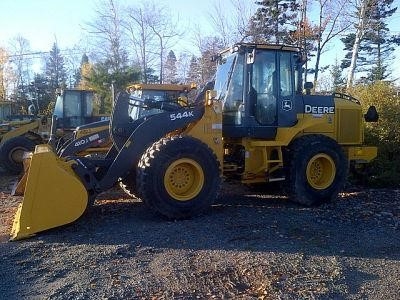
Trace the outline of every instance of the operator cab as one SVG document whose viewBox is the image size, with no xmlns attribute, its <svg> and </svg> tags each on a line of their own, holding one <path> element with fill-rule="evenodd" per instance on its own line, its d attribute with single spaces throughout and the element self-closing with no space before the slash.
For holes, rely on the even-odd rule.
<svg viewBox="0 0 400 300">
<path fill-rule="evenodd" d="M 66 129 L 71 129 L 72 130 L 79 126 L 90 123 L 95 122 L 101 119 L 93 116 L 93 102 L 94 94 L 92 91 L 82 90 L 63 90 L 57 97 L 55 106 L 54 111 L 54 115 L 57 116 L 57 128 Z"/>
<path fill-rule="evenodd" d="M 214 88 L 217 92 L 217 98 L 223 102 L 223 134 L 227 137 L 246 137 L 268 139 L 274 139 L 278 127 L 291 127 L 297 123 L 298 100 L 302 101 L 302 90 L 301 75 L 304 58 L 299 48 L 290 46 L 274 45 L 239 44 L 224 52 L 218 58 L 218 64 Z"/>
</svg>

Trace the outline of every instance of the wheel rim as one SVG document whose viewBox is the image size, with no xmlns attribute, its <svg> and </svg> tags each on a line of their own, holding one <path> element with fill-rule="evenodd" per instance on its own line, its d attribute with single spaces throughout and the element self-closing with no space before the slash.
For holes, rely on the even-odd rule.
<svg viewBox="0 0 400 300">
<path fill-rule="evenodd" d="M 325 154 L 318 154 L 313 157 L 308 163 L 306 172 L 307 178 L 308 183 L 314 188 L 320 190 L 328 188 L 333 182 L 336 174 L 336 168 L 335 164 L 333 160 L 329 155 Z"/>
<path fill-rule="evenodd" d="M 203 170 L 199 164 L 195 161 L 191 159 L 179 159 L 170 165 L 167 169 L 165 173 L 164 180 L 164 185 L 168 194 L 173 198 L 179 201 L 188 201 L 192 199 L 199 194 L 204 184 L 204 174 Z"/>
</svg>

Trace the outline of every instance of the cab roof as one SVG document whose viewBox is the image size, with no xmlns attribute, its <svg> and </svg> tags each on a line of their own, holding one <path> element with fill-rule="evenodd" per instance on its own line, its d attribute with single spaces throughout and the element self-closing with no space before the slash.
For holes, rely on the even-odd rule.
<svg viewBox="0 0 400 300">
<path fill-rule="evenodd" d="M 305 53 L 301 47 L 291 45 L 281 44 L 272 44 L 252 43 L 237 43 L 232 46 L 220 52 L 218 56 L 223 55 L 229 53 L 233 53 L 242 50 L 247 50 L 247 51 L 255 49 L 270 50 L 286 51 L 291 52 L 298 53 L 301 58 L 302 61 L 306 59 L 306 57 Z"/>
</svg>

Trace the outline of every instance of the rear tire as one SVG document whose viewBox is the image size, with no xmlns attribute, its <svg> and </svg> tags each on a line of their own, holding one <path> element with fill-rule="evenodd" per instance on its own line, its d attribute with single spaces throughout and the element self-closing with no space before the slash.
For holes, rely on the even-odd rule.
<svg viewBox="0 0 400 300">
<path fill-rule="evenodd" d="M 286 182 L 289 196 L 293 202 L 308 206 L 315 205 L 331 201 L 336 198 L 339 192 L 343 187 L 346 181 L 348 170 L 348 165 L 347 160 L 340 146 L 331 138 L 321 135 L 310 135 L 297 138 L 289 147 L 289 152 L 287 158 L 287 165 L 288 165 Z"/>
<path fill-rule="evenodd" d="M 18 136 L 10 139 L 4 142 L 0 147 L 0 165 L 7 171 L 12 174 L 20 174 L 23 169 L 23 158 L 24 152 L 30 152 L 34 151 L 36 145 L 35 142 L 26 137 L 22 136 Z"/>
<path fill-rule="evenodd" d="M 192 137 L 174 137 L 172 138 L 164 138 L 154 144 L 146 151 L 140 160 L 137 175 L 137 185 L 139 194 L 145 204 L 154 211 L 163 215 L 171 219 L 179 219 L 188 218 L 201 213 L 213 203 L 217 196 L 221 184 L 220 167 L 217 158 L 213 152 L 206 144 Z"/>
</svg>

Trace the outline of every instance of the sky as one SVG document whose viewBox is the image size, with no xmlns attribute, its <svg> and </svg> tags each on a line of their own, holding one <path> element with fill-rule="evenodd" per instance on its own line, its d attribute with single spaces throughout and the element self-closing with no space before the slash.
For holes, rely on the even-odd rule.
<svg viewBox="0 0 400 300">
<path fill-rule="evenodd" d="M 78 44 L 84 39 L 85 29 L 87 23 L 95 19 L 95 10 L 100 0 L 0 0 L 0 46 L 6 44 L 12 38 L 19 34 L 30 41 L 32 50 L 41 50 L 46 51 L 50 50 L 55 40 L 61 49 Z M 198 1 L 188 0 L 157 0 L 156 3 L 163 3 L 169 6 L 173 13 L 179 15 L 179 19 L 186 25 L 193 21 L 205 23 L 207 16 L 206 10 L 210 8 L 215 0 L 201 0 L 203 9 L 198 7 Z M 127 3 L 131 4 L 143 2 L 143 0 L 117 0 L 123 3 Z M 191 1 L 194 5 L 187 5 Z"/>
<path fill-rule="evenodd" d="M 95 19 L 95 10 L 100 0 L 0 0 L 0 45 L 7 48 L 11 39 L 19 35 L 29 40 L 32 52 L 41 51 L 49 51 L 55 41 L 61 49 L 72 48 L 76 45 L 81 45 L 86 43 L 84 27 L 87 27 L 87 23 Z M 173 14 L 179 15 L 179 19 L 184 27 L 189 27 L 199 24 L 203 27 L 205 32 L 212 34 L 212 28 L 210 27 L 209 14 L 212 10 L 215 1 L 221 1 L 222 5 L 230 0 L 159 0 L 155 3 L 162 3 L 169 6 Z M 392 7 L 399 6 L 398 10 L 392 17 L 389 24 L 389 27 L 392 33 L 400 34 L 400 0 L 395 0 Z M 342 45 L 339 41 L 336 45 L 332 45 L 330 51 L 323 56 L 324 61 L 332 63 L 336 57 L 340 60 L 343 56 L 342 49 Z M 394 78 L 399 78 L 398 83 L 400 84 L 400 48 L 395 53 L 396 57 L 392 65 Z M 132 4 L 144 1 L 142 0 L 119 0 L 122 4 L 127 3 Z"/>
</svg>

